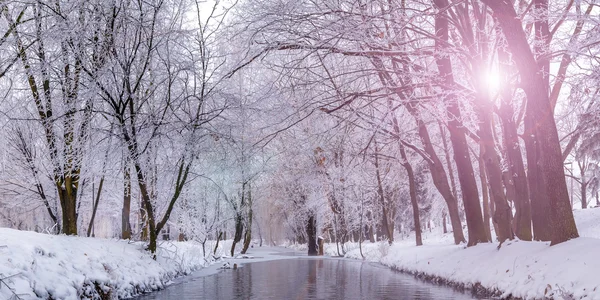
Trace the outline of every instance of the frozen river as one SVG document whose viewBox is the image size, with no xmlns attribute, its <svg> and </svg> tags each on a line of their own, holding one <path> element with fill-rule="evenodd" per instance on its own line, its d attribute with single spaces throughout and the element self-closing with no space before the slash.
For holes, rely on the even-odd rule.
<svg viewBox="0 0 600 300">
<path fill-rule="evenodd" d="M 226 269 L 210 276 L 192 275 L 161 291 L 144 296 L 136 299 L 168 299 L 172 300 L 187 299 L 421 299 L 474 299 L 469 295 L 458 292 L 450 288 L 426 283 L 411 276 L 399 273 L 377 264 L 345 259 L 317 258 L 300 257 L 300 258 L 245 263 L 237 269 Z"/>
</svg>

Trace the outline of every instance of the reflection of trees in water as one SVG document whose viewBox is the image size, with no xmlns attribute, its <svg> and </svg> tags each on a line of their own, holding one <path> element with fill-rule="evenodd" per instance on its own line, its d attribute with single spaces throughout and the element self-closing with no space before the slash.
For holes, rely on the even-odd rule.
<svg viewBox="0 0 600 300">
<path fill-rule="evenodd" d="M 357 261 L 337 259 L 290 259 L 265 262 L 249 263 L 241 266 L 236 270 L 225 270 L 215 275 L 204 277 L 198 277 L 189 282 L 174 285 L 162 291 L 138 299 L 140 300 L 163 299 L 305 299 L 418 299 L 422 300 L 437 299 L 473 299 L 469 296 L 456 292 L 450 288 L 434 285 L 418 280 L 411 276 L 395 272 L 384 266 Z"/>
</svg>

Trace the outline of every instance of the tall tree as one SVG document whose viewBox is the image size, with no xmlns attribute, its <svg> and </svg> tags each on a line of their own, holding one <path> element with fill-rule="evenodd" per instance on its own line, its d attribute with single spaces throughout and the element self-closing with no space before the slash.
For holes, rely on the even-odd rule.
<svg viewBox="0 0 600 300">
<path fill-rule="evenodd" d="M 562 161 L 562 154 L 558 134 L 549 99 L 548 86 L 542 70 L 544 66 L 538 65 L 523 30 L 521 22 L 518 18 L 512 3 L 507 1 L 501 1 L 481 0 L 492 9 L 504 34 L 510 51 L 518 69 L 523 89 L 527 96 L 527 107 L 525 115 L 525 135 L 528 165 L 530 169 L 538 168 L 539 174 L 530 174 L 528 178 L 540 179 L 543 184 L 539 186 L 549 201 L 550 222 L 547 226 L 550 232 L 552 245 L 560 243 L 579 236 L 577 230 L 570 204 Z M 544 210 L 536 203 L 532 203 L 532 210 Z M 530 179 L 530 191 L 534 193 L 539 190 L 532 188 Z"/>
</svg>

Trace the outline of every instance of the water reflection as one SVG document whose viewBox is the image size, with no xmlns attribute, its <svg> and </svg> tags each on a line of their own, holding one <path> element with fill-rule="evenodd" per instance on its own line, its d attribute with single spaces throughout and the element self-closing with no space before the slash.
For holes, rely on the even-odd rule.
<svg viewBox="0 0 600 300">
<path fill-rule="evenodd" d="M 449 288 L 433 285 L 419 281 L 410 276 L 394 272 L 382 266 L 356 261 L 333 259 L 290 259 L 274 261 L 251 263 L 235 270 L 226 270 L 215 275 L 204 277 L 197 277 L 188 282 L 176 285 L 159 292 L 151 294 L 139 299 L 418 299 L 422 300 L 431 299 L 474 299 L 470 296 L 455 291 Z"/>
</svg>

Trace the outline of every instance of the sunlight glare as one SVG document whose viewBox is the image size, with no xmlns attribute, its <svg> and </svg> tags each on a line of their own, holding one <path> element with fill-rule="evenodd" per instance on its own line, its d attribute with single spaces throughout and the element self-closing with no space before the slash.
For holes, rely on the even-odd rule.
<svg viewBox="0 0 600 300">
<path fill-rule="evenodd" d="M 501 83 L 501 79 L 498 73 L 498 72 L 493 71 L 489 70 L 485 75 L 484 81 L 485 85 L 489 92 L 493 94 L 497 93 L 500 87 Z"/>
</svg>

